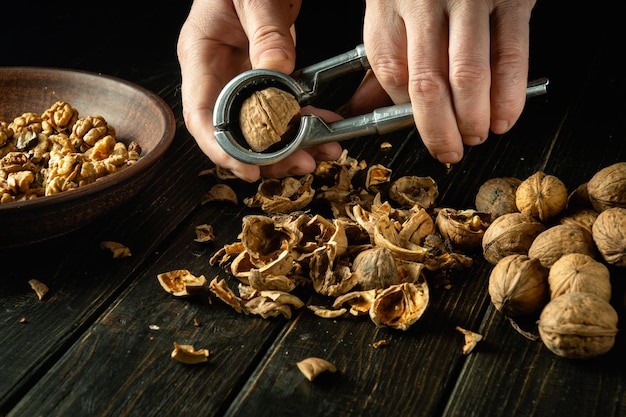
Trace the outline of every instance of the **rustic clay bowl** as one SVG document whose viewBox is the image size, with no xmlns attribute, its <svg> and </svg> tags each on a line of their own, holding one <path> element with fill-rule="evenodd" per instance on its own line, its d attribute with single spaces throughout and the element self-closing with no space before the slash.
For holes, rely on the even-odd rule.
<svg viewBox="0 0 626 417">
<path fill-rule="evenodd" d="M 141 87 L 120 79 L 104 75 L 74 70 L 27 67 L 0 67 L 0 120 L 8 122 L 25 112 L 41 113 L 57 101 L 65 101 L 79 111 L 79 117 L 99 115 L 115 128 L 118 139 L 125 142 L 136 141 L 142 147 L 141 160 L 128 168 L 88 185 L 54 195 L 37 198 L 29 201 L 0 204 L 0 248 L 15 247 L 45 240 L 71 232 L 105 215 L 128 201 L 150 182 L 156 173 L 156 167 L 173 140 L 175 132 L 175 118 L 169 106 L 157 95 Z"/>
</svg>

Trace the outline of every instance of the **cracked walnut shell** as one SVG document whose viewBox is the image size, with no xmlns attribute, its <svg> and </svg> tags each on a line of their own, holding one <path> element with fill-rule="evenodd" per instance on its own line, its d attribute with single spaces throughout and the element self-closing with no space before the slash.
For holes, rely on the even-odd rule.
<svg viewBox="0 0 626 417">
<path fill-rule="evenodd" d="M 243 102 L 240 112 L 240 124 L 243 136 L 252 149 L 257 152 L 262 152 L 274 144 L 280 142 L 295 126 L 299 121 L 301 114 L 300 106 L 294 96 L 283 90 L 274 87 L 270 87 L 263 90 L 256 91 Z"/>
</svg>

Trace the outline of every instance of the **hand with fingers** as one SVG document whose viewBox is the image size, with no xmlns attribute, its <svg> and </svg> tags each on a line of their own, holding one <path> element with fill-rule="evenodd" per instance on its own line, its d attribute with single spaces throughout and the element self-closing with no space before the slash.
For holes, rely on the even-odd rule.
<svg viewBox="0 0 626 417">
<path fill-rule="evenodd" d="M 416 126 L 424 143 L 432 155 L 443 163 L 457 163 L 463 156 L 463 145 L 477 145 L 486 139 L 490 130 L 498 134 L 507 132 L 520 116 L 525 103 L 528 67 L 529 23 L 534 0 L 384 0 L 366 0 L 363 39 L 371 69 L 346 108 L 347 113 L 358 115 L 389 104 L 411 102 Z M 241 179 L 252 182 L 262 177 L 281 177 L 309 173 L 315 169 L 316 161 L 337 159 L 341 152 L 340 144 L 333 142 L 298 150 L 275 164 L 259 166 L 244 163 L 228 155 L 218 144 L 214 137 L 213 114 L 215 102 L 222 88 L 235 76 L 249 69 L 272 69 L 289 75 L 295 68 L 295 22 L 301 7 L 301 0 L 196 0 L 181 30 L 178 42 L 178 55 L 181 68 L 183 112 L 187 128 L 205 154 L 217 165 L 230 170 Z M 315 113 L 329 122 L 340 120 L 340 115 L 314 108 Z"/>
</svg>

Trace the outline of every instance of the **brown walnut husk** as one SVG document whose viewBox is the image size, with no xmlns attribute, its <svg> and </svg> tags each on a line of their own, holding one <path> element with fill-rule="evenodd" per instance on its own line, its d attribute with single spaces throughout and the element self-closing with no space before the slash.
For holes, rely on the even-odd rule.
<svg viewBox="0 0 626 417">
<path fill-rule="evenodd" d="M 550 221 L 563 211 L 567 207 L 568 194 L 568 190 L 562 181 L 555 176 L 547 174 L 541 171 L 538 171 L 520 183 L 516 191 L 516 205 L 519 211 L 532 216 L 545 223 Z"/>
<path fill-rule="evenodd" d="M 626 162 L 619 162 L 606 167 L 597 172 L 587 183 L 587 190 L 590 201 L 596 211 L 600 212 L 612 207 L 617 207 L 626 208 Z"/>
<path fill-rule="evenodd" d="M 560 258 L 551 266 L 548 277 L 548 282 L 551 300 L 567 292 L 585 292 L 594 294 L 608 302 L 611 297 L 611 290 L 610 273 L 607 267 L 602 263 L 585 254 L 574 253 L 564 255 Z"/>
<path fill-rule="evenodd" d="M 504 257 L 497 263 L 490 274 L 488 290 L 491 300 L 497 310 L 509 317 L 518 317 L 532 314 L 541 310 L 548 301 L 549 293 L 547 279 L 549 270 L 542 266 L 538 260 L 521 254 L 515 254 Z"/>
<path fill-rule="evenodd" d="M 257 152 L 262 152 L 272 145 L 281 141 L 286 134 L 292 130 L 299 121 L 301 114 L 300 106 L 294 96 L 287 92 L 274 87 L 270 87 L 263 90 L 256 91 L 243 102 L 240 112 L 240 124 L 243 136 L 252 149 Z"/>
<path fill-rule="evenodd" d="M 595 258 L 597 251 L 591 233 L 581 226 L 574 224 L 561 224 L 548 228 L 537 236 L 531 245 L 528 251 L 529 256 L 539 259 L 543 266 L 549 268 L 562 256 L 569 253 L 580 253 L 588 255 Z"/>
<path fill-rule="evenodd" d="M 619 267 L 626 267 L 626 208 L 614 207 L 602 211 L 598 216 L 592 227 L 592 236 L 598 250 L 603 258 L 607 263 L 615 265 Z"/>
<path fill-rule="evenodd" d="M 608 352 L 614 345 L 617 332 L 618 314 L 610 303 L 593 294 L 578 292 L 571 292 L 562 295 L 552 300 L 546 305 L 541 314 L 538 323 L 539 334 L 545 346 L 556 355 L 566 358 L 583 359 L 596 357 Z"/>
<path fill-rule="evenodd" d="M 499 178 L 491 178 L 481 185 L 475 197 L 475 206 L 478 211 L 490 213 L 492 221 L 504 214 L 518 211 L 516 204 L 516 192 L 517 188 L 522 182 L 520 179 L 512 177 L 503 177 Z"/>
<path fill-rule="evenodd" d="M 483 236 L 482 243 L 483 255 L 488 262 L 495 265 L 498 261 L 506 256 L 513 254 L 526 254 L 536 236 L 547 229 L 542 223 L 530 216 L 519 212 L 504 214 L 494 220 L 488 227 Z"/>
</svg>

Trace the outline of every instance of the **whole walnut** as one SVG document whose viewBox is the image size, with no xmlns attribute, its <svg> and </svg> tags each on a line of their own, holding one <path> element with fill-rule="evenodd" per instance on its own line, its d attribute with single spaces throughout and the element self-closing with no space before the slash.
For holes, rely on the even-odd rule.
<svg viewBox="0 0 626 417">
<path fill-rule="evenodd" d="M 498 261 L 506 256 L 513 254 L 527 254 L 529 248 L 536 237 L 538 235 L 546 229 L 545 225 L 529 215 L 518 212 L 504 214 L 495 219 L 488 227 L 483 236 L 482 243 L 483 256 L 489 262 L 495 265 Z"/>
<path fill-rule="evenodd" d="M 569 207 L 557 221 L 561 224 L 569 224 L 573 223 L 578 225 L 582 227 L 591 232 L 593 223 L 594 223 L 599 213 L 594 210 L 590 208 L 583 208 L 569 209 Z"/>
<path fill-rule="evenodd" d="M 375 247 L 359 252 L 354 261 L 352 269 L 361 290 L 382 289 L 400 283 L 397 264 L 391 251 L 384 247 Z"/>
<path fill-rule="evenodd" d="M 516 192 L 517 188 L 522 181 L 520 179 L 512 177 L 501 177 L 497 178 L 492 178 L 483 183 L 479 189 L 475 197 L 475 206 L 478 211 L 490 213 L 492 221 L 503 214 L 510 213 L 518 211 L 516 204 Z"/>
<path fill-rule="evenodd" d="M 239 119 L 242 133 L 247 143 L 254 151 L 261 152 L 267 149 L 272 145 L 279 142 L 295 129 L 295 125 L 299 122 L 301 114 L 301 108 L 294 96 L 274 86 L 255 92 L 243 102 L 240 112 Z"/>
<path fill-rule="evenodd" d="M 614 345 L 617 332 L 618 314 L 611 304 L 594 294 L 579 292 L 569 292 L 553 299 L 542 310 L 538 323 L 539 334 L 542 341 L 547 348 L 560 357 L 582 359 L 597 357 L 608 352 Z"/>
<path fill-rule="evenodd" d="M 591 203 L 596 211 L 600 212 L 612 207 L 619 207 L 626 208 L 626 162 L 619 162 L 606 167 L 597 172 L 587 183 L 587 192 Z"/>
<path fill-rule="evenodd" d="M 597 254 L 597 250 L 590 232 L 581 226 L 573 224 L 558 224 L 547 229 L 538 235 L 531 245 L 528 251 L 528 256 L 539 259 L 545 267 L 549 268 L 562 256 L 569 253 L 580 253 L 588 255 L 595 258 Z"/>
<path fill-rule="evenodd" d="M 568 199 L 568 191 L 565 185 L 560 179 L 555 176 L 547 174 L 541 171 L 538 171 L 520 183 L 516 191 L 516 205 L 519 211 L 537 218 L 544 223 L 548 222 L 559 214 L 566 208 Z"/>
<path fill-rule="evenodd" d="M 488 291 L 492 302 L 497 310 L 510 317 L 517 317 L 531 314 L 540 311 L 545 305 L 549 299 L 548 276 L 548 269 L 544 268 L 538 260 L 521 254 L 514 254 L 502 258 L 492 269 L 489 279 Z"/>
<path fill-rule="evenodd" d="M 592 233 L 593 239 L 598 250 L 606 262 L 621 267 L 626 267 L 626 208 L 614 207 L 605 210 L 600 213 L 593 224 L 592 229 Z"/>
<path fill-rule="evenodd" d="M 548 277 L 548 283 L 550 290 L 550 297 L 553 299 L 567 292 L 585 292 L 594 294 L 608 302 L 610 301 L 612 288 L 611 289 L 610 274 L 609 269 L 602 263 L 585 254 L 571 253 L 562 256 L 551 266 Z"/>
</svg>

